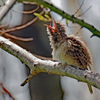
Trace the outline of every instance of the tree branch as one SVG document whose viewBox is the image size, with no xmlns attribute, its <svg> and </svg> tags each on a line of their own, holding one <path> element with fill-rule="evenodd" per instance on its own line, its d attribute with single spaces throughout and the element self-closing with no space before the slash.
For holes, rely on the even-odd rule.
<svg viewBox="0 0 100 100">
<path fill-rule="evenodd" d="M 77 23 L 78 24 L 82 27 L 86 28 L 92 32 L 94 34 L 91 36 L 96 36 L 100 37 L 100 31 L 95 28 L 94 26 L 87 23 L 83 20 L 79 19 L 75 17 L 73 16 L 75 15 L 70 15 L 62 10 L 54 6 L 54 5 L 47 2 L 46 1 L 46 0 L 44 2 L 40 0 L 18 0 L 18 2 L 28 1 L 31 2 L 35 2 L 39 5 L 43 5 L 44 7 L 48 7 L 50 10 L 55 12 L 62 16 L 62 17 L 67 19 L 68 20 L 72 21 L 73 23 Z"/>
<path fill-rule="evenodd" d="M 12 6 L 17 0 L 6 0 L 5 4 L 4 5 L 0 10 L 0 22 L 2 20 L 5 15 L 9 10 Z"/>
<path fill-rule="evenodd" d="M 15 56 L 19 59 L 30 68 L 30 70 L 36 73 L 45 72 L 49 74 L 56 74 L 70 77 L 78 80 L 79 81 L 85 82 L 90 84 L 99 89 L 100 89 L 100 74 L 87 71 L 87 70 L 78 69 L 78 68 L 67 65 L 67 66 L 60 68 L 61 66 L 62 65 L 57 62 L 52 61 L 48 60 L 42 60 L 38 58 L 37 58 L 29 52 L 15 44 L 16 43 L 13 43 L 7 39 L 6 39 L 1 36 L 0 37 L 0 48 L 1 48 L 11 54 Z"/>
</svg>

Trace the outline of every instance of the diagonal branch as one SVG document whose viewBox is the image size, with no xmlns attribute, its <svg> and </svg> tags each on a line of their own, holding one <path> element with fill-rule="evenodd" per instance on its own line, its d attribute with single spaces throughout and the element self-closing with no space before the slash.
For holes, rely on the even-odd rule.
<svg viewBox="0 0 100 100">
<path fill-rule="evenodd" d="M 73 16 L 75 15 L 69 15 L 69 14 L 54 6 L 54 5 L 47 2 L 46 1 L 46 0 L 45 1 L 39 0 L 16 0 L 19 2 L 28 1 L 32 2 L 36 2 L 37 4 L 42 5 L 45 7 L 48 7 L 50 10 L 55 12 L 62 16 L 62 17 L 67 19 L 73 22 L 73 23 L 77 23 L 78 24 L 82 27 L 86 28 L 92 32 L 94 34 L 91 36 L 96 36 L 100 37 L 100 31 L 96 29 L 92 24 L 91 26 L 88 22 L 87 24 L 84 20 L 79 19 L 75 17 Z"/>
<path fill-rule="evenodd" d="M 69 14 L 54 6 L 54 5 L 47 2 L 46 1 L 44 2 L 40 0 L 17 0 L 19 2 L 28 1 L 32 2 L 36 2 L 37 4 L 42 5 L 45 7 L 48 7 L 50 10 L 55 12 L 61 15 L 62 17 L 67 19 L 73 22 L 73 23 L 77 23 L 78 24 L 82 27 L 86 28 L 92 32 L 94 34 L 91 36 L 96 36 L 100 37 L 100 31 L 96 29 L 92 24 L 91 26 L 88 22 L 87 24 L 84 20 L 79 19 L 75 17 L 73 16 L 75 15 L 69 15 Z M 10 2 L 7 2 L 6 6 L 3 7 L 0 11 L 0 22 L 1 20 L 2 19 L 9 9 L 13 4 L 16 0 L 8 0 Z"/>
<path fill-rule="evenodd" d="M 10 42 L 9 40 L 4 38 L 1 35 L 0 38 L 0 48 L 1 48 L 11 54 L 15 56 L 19 59 L 30 68 L 30 70 L 34 72 L 35 71 L 36 73 L 45 72 L 49 74 L 56 74 L 70 77 L 78 80 L 79 81 L 85 82 L 90 84 L 99 89 L 100 89 L 100 74 L 87 71 L 88 70 L 82 70 L 75 67 L 70 66 L 68 65 L 64 67 L 60 68 L 61 64 L 60 64 L 57 62 L 56 62 L 49 60 L 42 60 L 38 58 L 37 58 L 29 52 L 15 44 L 15 43 Z"/>
<path fill-rule="evenodd" d="M 0 10 L 0 22 L 2 20 L 5 15 L 13 5 L 17 0 L 6 0 L 5 4 L 4 5 Z"/>
</svg>

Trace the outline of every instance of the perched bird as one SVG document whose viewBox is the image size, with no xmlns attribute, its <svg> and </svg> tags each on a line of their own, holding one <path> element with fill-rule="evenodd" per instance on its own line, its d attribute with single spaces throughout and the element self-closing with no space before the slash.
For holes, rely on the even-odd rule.
<svg viewBox="0 0 100 100">
<path fill-rule="evenodd" d="M 60 24 L 62 23 L 55 22 L 55 20 L 53 20 L 53 24 L 54 23 L 52 27 L 48 25 L 44 25 L 47 26 L 47 34 L 48 32 L 51 48 L 53 49 L 52 52 L 53 60 L 56 60 L 60 62 L 60 64 L 61 62 L 63 66 L 68 65 L 66 64 L 70 65 L 84 69 L 87 69 L 88 71 L 88 67 L 90 70 L 92 65 L 91 55 L 88 49 L 83 41 L 80 41 L 82 40 L 78 37 L 74 35 L 68 34 L 66 36 L 65 32 L 65 28 L 64 25 Z M 91 85 L 88 84 L 88 86 L 91 94 L 92 93 L 93 93 L 91 86 Z"/>
</svg>

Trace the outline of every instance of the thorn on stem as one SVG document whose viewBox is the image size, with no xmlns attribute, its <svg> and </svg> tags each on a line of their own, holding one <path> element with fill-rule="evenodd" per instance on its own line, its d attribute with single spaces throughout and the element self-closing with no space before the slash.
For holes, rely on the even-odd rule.
<svg viewBox="0 0 100 100">
<path fill-rule="evenodd" d="M 91 35 L 90 38 L 91 38 L 95 35 Z"/>
</svg>

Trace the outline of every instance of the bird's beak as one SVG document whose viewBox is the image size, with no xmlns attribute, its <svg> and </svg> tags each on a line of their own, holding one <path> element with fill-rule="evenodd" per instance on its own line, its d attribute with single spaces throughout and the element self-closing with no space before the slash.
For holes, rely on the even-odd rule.
<svg viewBox="0 0 100 100">
<path fill-rule="evenodd" d="M 49 28 L 50 31 L 54 33 L 56 32 L 57 28 L 56 22 L 53 18 L 53 24 L 54 24 L 52 28 L 50 24 L 50 26 L 45 24 L 44 25 Z"/>
<path fill-rule="evenodd" d="M 53 26 L 56 31 L 57 29 L 57 25 L 55 20 L 53 18 Z"/>
<path fill-rule="evenodd" d="M 52 28 L 52 27 L 46 24 L 43 24 L 50 29 Z"/>
</svg>

